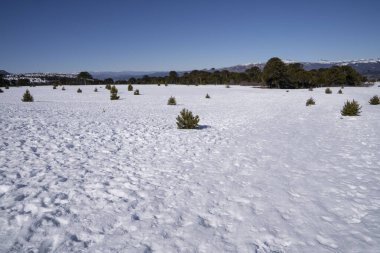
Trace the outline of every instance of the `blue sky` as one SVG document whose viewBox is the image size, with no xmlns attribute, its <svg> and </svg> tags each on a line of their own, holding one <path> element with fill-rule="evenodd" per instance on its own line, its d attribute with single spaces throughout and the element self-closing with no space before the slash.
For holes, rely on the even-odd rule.
<svg viewBox="0 0 380 253">
<path fill-rule="evenodd" d="M 284 59 L 311 61 L 323 59 L 338 60 L 380 57 L 380 35 L 379 31 L 380 17 L 380 0 L 352 0 L 288 1 L 222 0 L 216 1 L 202 0 L 159 0 L 123 0 L 94 1 L 78 0 L 2 0 L 0 19 L 0 68 L 12 72 L 75 72 L 83 70 L 94 71 L 113 71 L 134 70 L 138 71 L 185 70 L 230 66 L 244 63 L 265 61 L 274 55 Z"/>
</svg>

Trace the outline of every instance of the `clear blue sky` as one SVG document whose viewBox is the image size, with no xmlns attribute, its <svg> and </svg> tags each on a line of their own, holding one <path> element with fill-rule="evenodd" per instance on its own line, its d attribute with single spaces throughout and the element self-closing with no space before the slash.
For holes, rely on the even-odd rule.
<svg viewBox="0 0 380 253">
<path fill-rule="evenodd" d="M 0 5 L 0 68 L 15 73 L 45 71 L 56 72 L 136 70 L 140 71 L 161 70 L 188 70 L 215 67 L 222 67 L 252 62 L 265 61 L 274 55 L 283 59 L 306 60 L 337 60 L 367 58 L 376 58 L 380 56 L 380 0 L 324 0 L 314 1 L 280 0 L 276 1 L 234 0 L 159 0 L 118 0 L 91 1 L 83 0 L 1 0 Z"/>
</svg>

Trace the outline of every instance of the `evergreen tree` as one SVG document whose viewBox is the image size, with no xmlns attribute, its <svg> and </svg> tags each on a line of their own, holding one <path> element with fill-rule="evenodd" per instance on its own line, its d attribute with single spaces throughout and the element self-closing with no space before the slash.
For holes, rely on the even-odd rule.
<svg viewBox="0 0 380 253">
<path fill-rule="evenodd" d="M 194 129 L 198 127 L 199 120 L 199 116 L 198 115 L 194 116 L 193 115 L 191 111 L 184 109 L 180 112 L 180 115 L 176 117 L 177 123 L 176 122 L 178 129 Z"/>
<path fill-rule="evenodd" d="M 82 91 L 79 87 L 77 90 L 77 93 L 82 93 Z"/>
<path fill-rule="evenodd" d="M 230 88 L 230 85 L 227 84 L 225 87 L 226 88 Z"/>
<path fill-rule="evenodd" d="M 343 94 L 343 93 L 341 89 L 339 89 L 338 94 Z"/>
<path fill-rule="evenodd" d="M 96 88 L 95 87 L 94 92 L 98 92 L 98 89 Z"/>
<path fill-rule="evenodd" d="M 312 97 L 310 98 L 306 101 L 306 106 L 315 105 L 315 101 Z"/>
<path fill-rule="evenodd" d="M 105 89 L 111 90 L 111 84 L 106 84 Z"/>
<path fill-rule="evenodd" d="M 128 87 L 128 91 L 133 91 L 133 87 L 132 84 L 129 84 Z"/>
<path fill-rule="evenodd" d="M 326 88 L 325 91 L 326 94 L 332 94 L 332 90 L 330 88 Z"/>
<path fill-rule="evenodd" d="M 27 89 L 25 93 L 23 95 L 22 101 L 25 102 L 32 102 L 34 101 L 33 97 L 30 93 L 28 89 Z"/>
<path fill-rule="evenodd" d="M 66 90 L 64 86 L 62 88 L 63 91 Z"/>
<path fill-rule="evenodd" d="M 53 89 L 56 89 L 57 87 L 57 85 L 53 85 Z"/>
<path fill-rule="evenodd" d="M 3 93 L 4 92 L 0 87 L 0 93 Z"/>
<path fill-rule="evenodd" d="M 138 89 L 136 89 L 134 93 L 134 95 L 140 95 L 140 94 Z"/>
<path fill-rule="evenodd" d="M 341 111 L 341 115 L 344 116 L 359 116 L 361 112 L 361 107 L 358 103 L 357 101 L 353 100 L 351 101 L 347 101 L 344 105 Z"/>
<path fill-rule="evenodd" d="M 119 96 L 117 96 L 118 90 L 115 85 L 113 86 L 112 87 L 110 91 L 111 94 L 110 99 L 113 100 L 118 100 L 119 98 Z"/>
<path fill-rule="evenodd" d="M 206 94 L 205 98 L 207 99 L 211 99 L 210 98 L 209 94 Z"/>
<path fill-rule="evenodd" d="M 376 95 L 374 96 L 369 100 L 369 104 L 374 105 L 379 105 L 380 103 L 380 98 Z"/>
<path fill-rule="evenodd" d="M 263 70 L 262 77 L 264 82 L 271 88 L 288 88 L 289 81 L 288 78 L 287 73 L 287 69 L 286 65 L 282 61 L 282 60 L 276 57 L 274 57 L 269 60 L 266 64 Z"/>
<path fill-rule="evenodd" d="M 170 105 L 176 105 L 176 101 L 175 97 L 171 96 L 168 100 L 167 104 Z"/>
</svg>

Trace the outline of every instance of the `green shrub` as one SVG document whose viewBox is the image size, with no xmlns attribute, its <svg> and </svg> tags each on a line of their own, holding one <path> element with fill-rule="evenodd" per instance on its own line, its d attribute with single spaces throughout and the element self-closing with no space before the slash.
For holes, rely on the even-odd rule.
<svg viewBox="0 0 380 253">
<path fill-rule="evenodd" d="M 30 93 L 28 89 L 27 89 L 25 93 L 23 95 L 22 101 L 25 102 L 32 102 L 34 101 L 33 97 Z"/>
<path fill-rule="evenodd" d="M 161 84 L 159 83 L 156 85 L 161 86 Z"/>
<path fill-rule="evenodd" d="M 168 85 L 166 82 L 165 84 L 166 88 Z"/>
<path fill-rule="evenodd" d="M 311 96 L 306 102 L 306 106 L 315 105 L 315 101 Z"/>
<path fill-rule="evenodd" d="M 211 99 L 210 98 L 209 94 L 206 94 L 205 98 L 207 99 Z"/>
<path fill-rule="evenodd" d="M 79 88 L 78 87 L 77 93 L 82 93 L 82 90 Z"/>
<path fill-rule="evenodd" d="M 307 90 L 312 91 L 313 91 L 313 87 L 311 87 Z"/>
<path fill-rule="evenodd" d="M 175 97 L 171 96 L 168 100 L 167 104 L 170 105 L 176 105 L 176 101 Z"/>
<path fill-rule="evenodd" d="M 343 94 L 342 90 L 340 89 L 338 92 L 338 94 Z"/>
<path fill-rule="evenodd" d="M 325 91 L 326 94 L 332 94 L 332 90 L 330 88 L 326 88 Z"/>
<path fill-rule="evenodd" d="M 106 84 L 105 89 L 111 90 L 111 84 Z"/>
<path fill-rule="evenodd" d="M 98 89 L 96 88 L 95 87 L 94 92 L 98 92 Z"/>
<path fill-rule="evenodd" d="M 134 95 L 140 95 L 140 94 L 138 89 L 136 89 L 134 93 Z"/>
<path fill-rule="evenodd" d="M 343 107 L 341 111 L 341 115 L 344 116 L 359 116 L 361 112 L 361 107 L 358 102 L 354 100 L 350 101 L 347 100 Z"/>
<path fill-rule="evenodd" d="M 64 86 L 62 88 L 63 91 L 66 90 Z"/>
<path fill-rule="evenodd" d="M 229 88 L 230 88 L 230 85 L 227 85 L 224 87 Z"/>
<path fill-rule="evenodd" d="M 177 123 L 176 122 L 178 129 L 194 129 L 198 127 L 199 120 L 199 116 L 198 115 L 194 116 L 193 115 L 191 111 L 184 109 L 180 112 L 180 115 L 176 117 Z"/>
<path fill-rule="evenodd" d="M 133 91 L 133 87 L 132 84 L 129 84 L 128 87 L 128 91 Z"/>
<path fill-rule="evenodd" d="M 53 85 L 53 89 L 56 89 L 57 87 L 57 85 Z"/>
<path fill-rule="evenodd" d="M 0 93 L 3 93 L 4 92 L 0 87 Z"/>
<path fill-rule="evenodd" d="M 373 96 L 369 101 L 369 104 L 374 105 L 379 105 L 380 104 L 380 100 L 378 96 L 377 95 Z"/>
<path fill-rule="evenodd" d="M 6 84 L 5 89 L 9 89 L 9 86 L 7 85 Z"/>
<path fill-rule="evenodd" d="M 119 98 L 119 96 L 117 96 L 118 90 L 115 85 L 113 87 L 112 85 L 110 92 L 111 94 L 110 99 L 113 100 L 118 100 Z"/>
</svg>

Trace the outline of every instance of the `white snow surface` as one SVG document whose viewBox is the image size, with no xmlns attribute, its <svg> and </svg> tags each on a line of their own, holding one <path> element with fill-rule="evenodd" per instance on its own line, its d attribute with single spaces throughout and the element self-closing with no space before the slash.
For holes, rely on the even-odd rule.
<svg viewBox="0 0 380 253">
<path fill-rule="evenodd" d="M 35 99 L 34 103 L 20 102 L 26 87 L 11 88 L 0 94 L 0 252 L 261 252 L 380 252 L 380 106 L 369 105 L 368 100 L 374 95 L 380 95 L 380 89 L 377 82 L 372 88 L 344 88 L 342 95 L 337 94 L 338 88 L 332 88 L 333 94 L 327 96 L 322 88 L 313 90 L 273 90 L 234 86 L 227 90 L 224 86 L 135 86 L 143 94 L 138 97 L 127 91 L 127 86 L 118 85 L 121 101 L 109 101 L 109 91 L 98 87 L 99 93 L 94 92 L 94 86 L 81 86 L 83 93 L 77 94 L 77 86 L 66 86 L 66 91 L 44 87 L 28 88 Z M 176 130 L 175 118 L 183 107 L 200 116 L 201 130 Z M 340 110 L 347 99 L 356 99 L 362 106 L 361 117 L 341 117 Z M 166 106 L 169 96 L 176 96 L 178 106 Z M 316 101 L 316 106 L 306 107 L 305 102 L 311 95 Z M 204 99 L 207 92 L 212 99 Z"/>
</svg>

